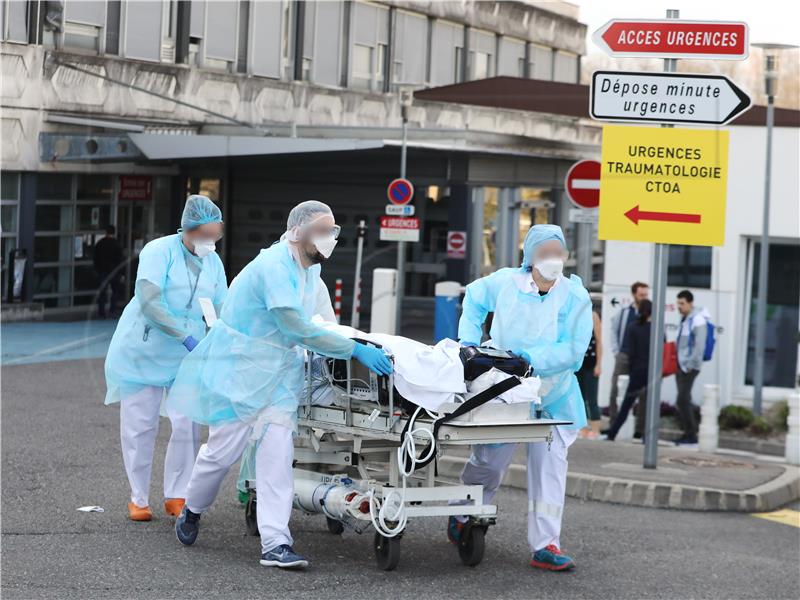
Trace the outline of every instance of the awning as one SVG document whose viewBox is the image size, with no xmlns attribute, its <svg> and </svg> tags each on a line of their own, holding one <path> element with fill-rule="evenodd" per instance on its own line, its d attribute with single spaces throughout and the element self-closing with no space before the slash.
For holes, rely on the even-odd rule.
<svg viewBox="0 0 800 600">
<path fill-rule="evenodd" d="M 414 93 L 414 98 L 420 100 L 481 106 L 494 108 L 531 111 L 589 119 L 589 105 L 590 87 L 586 85 L 502 76 L 421 90 Z M 732 121 L 729 125 L 742 126 L 765 126 L 766 107 L 756 104 L 753 108 Z M 791 109 L 775 108 L 775 126 L 795 128 L 800 127 L 800 111 Z"/>
<path fill-rule="evenodd" d="M 164 160 L 271 155 L 302 153 L 333 152 L 367 150 L 385 147 L 382 140 L 332 139 L 208 135 L 180 135 L 137 133 L 132 133 L 128 136 L 144 155 L 151 160 Z"/>
</svg>

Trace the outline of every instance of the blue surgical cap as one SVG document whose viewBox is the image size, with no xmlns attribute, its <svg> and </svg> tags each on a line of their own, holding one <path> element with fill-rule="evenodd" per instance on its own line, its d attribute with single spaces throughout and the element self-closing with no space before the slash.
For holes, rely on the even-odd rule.
<svg viewBox="0 0 800 600">
<path fill-rule="evenodd" d="M 182 230 L 189 230 L 208 223 L 222 223 L 222 214 L 220 209 L 206 196 L 193 194 L 188 197 L 182 214 L 181 223 Z"/>
<path fill-rule="evenodd" d="M 523 248 L 523 261 L 521 267 L 525 270 L 531 270 L 536 248 L 543 243 L 550 240 L 558 240 L 566 250 L 566 244 L 563 232 L 560 226 L 549 224 L 539 224 L 530 228 L 525 238 Z"/>
</svg>

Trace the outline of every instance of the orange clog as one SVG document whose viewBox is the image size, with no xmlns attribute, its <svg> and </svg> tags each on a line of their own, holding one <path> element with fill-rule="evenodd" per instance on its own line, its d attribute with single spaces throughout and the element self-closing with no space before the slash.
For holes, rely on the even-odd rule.
<svg viewBox="0 0 800 600">
<path fill-rule="evenodd" d="M 129 518 L 133 521 L 152 521 L 152 513 L 149 507 L 150 506 L 140 507 L 132 502 L 128 503 Z"/>
<path fill-rule="evenodd" d="M 185 503 L 185 499 L 181 498 L 173 498 L 165 500 L 164 505 L 167 515 L 175 517 L 179 516 L 183 508 Z"/>
</svg>

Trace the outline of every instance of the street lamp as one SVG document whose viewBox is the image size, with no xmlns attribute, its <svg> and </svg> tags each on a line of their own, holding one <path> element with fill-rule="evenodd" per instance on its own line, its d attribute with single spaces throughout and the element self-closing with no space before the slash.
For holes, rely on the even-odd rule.
<svg viewBox="0 0 800 600">
<path fill-rule="evenodd" d="M 765 93 L 767 97 L 767 126 L 765 183 L 762 230 L 760 245 L 758 291 L 758 297 L 756 311 L 756 329 L 755 360 L 753 376 L 753 411 L 757 416 L 762 414 L 766 318 L 768 278 L 769 230 L 771 173 L 772 149 L 772 136 L 774 121 L 774 101 L 778 87 L 778 77 L 779 55 L 784 50 L 798 47 L 797 46 L 782 44 L 753 44 L 754 47 L 762 48 L 764 55 L 764 71 Z"/>
<path fill-rule="evenodd" d="M 402 85 L 398 87 L 398 98 L 401 110 L 402 126 L 401 156 L 400 169 L 400 177 L 406 179 L 407 148 L 408 110 L 413 102 L 414 86 Z M 397 274 L 395 316 L 395 335 L 401 335 L 402 310 L 402 302 L 404 294 L 405 282 L 405 242 L 399 241 L 397 251 Z"/>
</svg>

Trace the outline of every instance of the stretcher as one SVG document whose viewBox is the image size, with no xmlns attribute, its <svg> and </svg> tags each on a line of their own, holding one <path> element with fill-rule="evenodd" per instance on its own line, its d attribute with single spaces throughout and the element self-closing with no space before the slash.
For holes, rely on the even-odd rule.
<svg viewBox="0 0 800 600">
<path fill-rule="evenodd" d="M 461 561 L 467 566 L 476 566 L 483 559 L 486 530 L 497 521 L 497 506 L 484 503 L 482 486 L 446 483 L 437 477 L 436 460 L 454 448 L 481 444 L 552 441 L 552 426 L 570 423 L 539 417 L 529 401 L 511 404 L 489 403 L 459 415 L 460 402 L 444 405 L 435 413 L 413 406 L 413 399 L 402 398 L 394 388 L 392 376 L 382 377 L 368 371 L 355 360 L 334 360 L 312 355 L 306 363 L 304 399 L 298 411 L 298 435 L 295 442 L 294 507 L 306 513 L 321 513 L 326 516 L 328 531 L 341 535 L 347 528 L 359 534 L 374 528 L 374 549 L 377 566 L 383 570 L 393 570 L 399 565 L 401 541 L 409 519 L 463 515 L 467 518 L 457 550 Z M 255 480 L 244 479 L 247 496 L 245 515 L 248 532 L 257 536 Z"/>
</svg>

